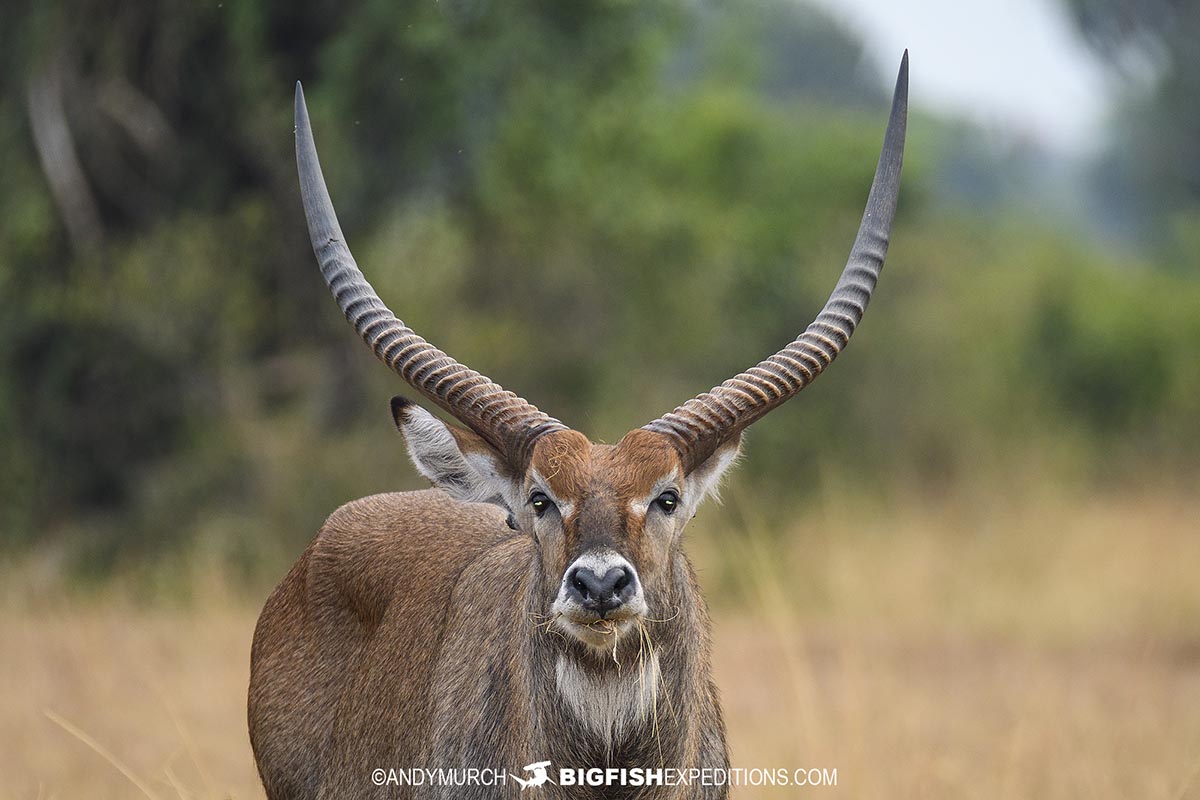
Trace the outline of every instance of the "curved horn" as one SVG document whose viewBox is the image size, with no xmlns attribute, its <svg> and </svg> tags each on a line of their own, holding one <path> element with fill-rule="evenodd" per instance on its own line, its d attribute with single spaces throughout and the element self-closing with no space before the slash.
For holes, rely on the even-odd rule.
<svg viewBox="0 0 1200 800">
<path fill-rule="evenodd" d="M 908 79 L 908 54 L 906 49 L 900 66 L 888 126 L 860 228 L 842 275 L 821 312 L 799 337 L 774 355 L 643 427 L 669 437 L 681 455 L 686 472 L 704 462 L 720 445 L 809 385 L 842 352 L 863 316 L 883 265 L 899 190 L 906 126 Z"/>
<path fill-rule="evenodd" d="M 551 431 L 562 430 L 566 427 L 516 395 L 448 356 L 412 331 L 388 309 L 360 271 L 344 239 L 321 171 L 301 85 L 297 83 L 295 99 L 295 129 L 297 162 L 301 192 L 312 246 L 325 280 L 347 319 L 377 356 L 421 394 L 460 420 L 497 449 L 516 470 L 523 471 L 536 438 Z"/>
</svg>

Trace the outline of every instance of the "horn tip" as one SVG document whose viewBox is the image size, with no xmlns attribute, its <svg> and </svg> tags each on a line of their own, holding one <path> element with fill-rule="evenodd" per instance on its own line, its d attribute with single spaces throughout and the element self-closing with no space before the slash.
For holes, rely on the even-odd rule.
<svg viewBox="0 0 1200 800">
<path fill-rule="evenodd" d="M 304 127 L 308 117 L 305 99 L 301 83 L 298 80 L 296 83 L 294 105 L 295 125 L 297 132 Z"/>
</svg>

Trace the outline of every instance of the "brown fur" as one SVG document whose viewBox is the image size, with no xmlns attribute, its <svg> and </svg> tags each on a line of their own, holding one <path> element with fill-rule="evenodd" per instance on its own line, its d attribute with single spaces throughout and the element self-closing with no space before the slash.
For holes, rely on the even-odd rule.
<svg viewBox="0 0 1200 800">
<path fill-rule="evenodd" d="M 520 788 L 511 779 L 505 787 L 375 787 L 372 769 L 501 767 L 523 777 L 522 766 L 536 760 L 552 760 L 551 777 L 562 767 L 724 768 L 728 764 L 722 719 L 709 668 L 709 625 L 706 609 L 678 535 L 686 519 L 648 532 L 646 518 L 629 512 L 629 502 L 643 498 L 665 474 L 685 480 L 675 451 L 662 435 L 637 429 L 616 445 L 594 445 L 573 430 L 549 434 L 537 442 L 525 480 L 527 493 L 537 473 L 573 511 L 552 531 L 522 510 L 520 532 L 505 525 L 506 512 L 491 505 L 457 502 L 438 490 L 374 496 L 351 503 L 336 511 L 266 603 L 254 638 L 249 703 L 250 737 L 268 798 L 516 798 Z M 571 713 L 557 687 L 555 669 L 560 656 L 596 679 L 631 677 L 644 652 L 637 634 L 616 641 L 612 653 L 600 653 L 545 623 L 565 567 L 580 553 L 599 546 L 615 549 L 636 565 L 649 602 L 645 629 L 659 657 L 661 685 L 653 712 L 623 735 L 604 740 Z M 725 789 L 695 787 L 594 789 L 546 785 L 535 789 L 539 798 L 724 798 Z M 489 447 L 468 432 L 451 428 L 461 451 Z"/>
</svg>

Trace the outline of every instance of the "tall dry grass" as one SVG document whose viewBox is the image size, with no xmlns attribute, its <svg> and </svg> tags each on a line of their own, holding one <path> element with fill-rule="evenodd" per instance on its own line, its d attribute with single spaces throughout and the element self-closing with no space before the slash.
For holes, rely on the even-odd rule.
<svg viewBox="0 0 1200 800">
<path fill-rule="evenodd" d="M 1104 496 L 1070 504 L 1059 501 L 913 500 L 887 512 L 832 501 L 818 503 L 785 531 L 773 531 L 747 503 L 733 504 L 697 532 L 693 548 L 716 612 L 716 663 L 736 766 L 837 769 L 836 787 L 738 790 L 736 796 L 881 798 L 1122 798 L 1175 800 L 1200 794 L 1200 499 Z M 7 570 L 0 610 L 0 798 L 261 798 L 245 731 L 244 708 L 249 643 L 257 608 L 225 590 L 220 580 L 196 580 L 191 604 L 148 604 L 119 590 L 80 595 L 37 588 L 29 564 Z"/>
<path fill-rule="evenodd" d="M 741 581 L 718 601 L 717 657 L 735 763 L 838 768 L 838 787 L 809 789 L 807 795 L 870 798 L 1126 798 L 1176 800 L 1200 796 L 1200 502 L 1175 496 L 1095 498 L 1074 504 L 1028 498 L 1026 504 L 1006 505 L 993 497 L 911 505 L 888 515 L 833 502 L 779 539 L 753 523 L 714 544 L 704 557 Z M 791 789 L 743 793 L 768 798 L 797 796 Z"/>
</svg>

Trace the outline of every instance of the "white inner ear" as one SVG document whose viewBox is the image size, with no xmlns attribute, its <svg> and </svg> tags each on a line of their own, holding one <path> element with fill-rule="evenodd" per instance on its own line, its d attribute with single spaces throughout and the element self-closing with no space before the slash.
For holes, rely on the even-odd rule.
<svg viewBox="0 0 1200 800">
<path fill-rule="evenodd" d="M 458 500 L 465 502 L 490 502 L 509 508 L 506 499 L 512 492 L 511 481 L 501 470 L 498 456 L 490 452 L 463 452 L 446 424 L 419 406 L 409 405 L 399 429 L 405 438 L 410 458 L 419 473 Z"/>
<path fill-rule="evenodd" d="M 727 472 L 737 461 L 741 453 L 741 435 L 722 445 L 704 462 L 694 469 L 685 479 L 687 487 L 686 496 L 686 510 L 690 518 L 702 501 L 710 496 L 719 502 L 719 491 L 721 481 Z"/>
</svg>

